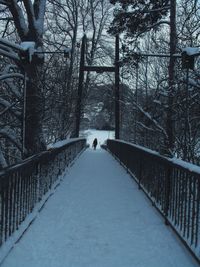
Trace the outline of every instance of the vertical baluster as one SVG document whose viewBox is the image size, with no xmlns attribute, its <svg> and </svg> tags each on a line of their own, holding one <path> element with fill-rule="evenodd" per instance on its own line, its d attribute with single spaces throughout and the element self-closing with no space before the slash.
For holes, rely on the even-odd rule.
<svg viewBox="0 0 200 267">
<path fill-rule="evenodd" d="M 16 176 L 16 210 L 15 214 L 16 218 L 16 229 L 17 231 L 20 221 L 20 181 L 21 183 L 20 173 L 21 172 L 17 171 Z"/>
<path fill-rule="evenodd" d="M 5 203 L 4 208 L 4 233 L 5 241 L 7 240 L 8 236 L 8 226 L 9 214 L 8 209 L 9 205 L 8 201 L 9 203 L 9 176 L 6 176 L 4 180 L 4 199 Z"/>
<path fill-rule="evenodd" d="M 30 208 L 30 212 L 32 212 L 34 207 L 35 201 L 35 179 L 36 167 L 37 169 L 36 163 L 34 163 L 32 172 L 31 173 L 30 182 L 31 188 L 30 186 L 31 195 Z"/>
<path fill-rule="evenodd" d="M 191 220 L 190 222 L 191 216 L 190 217 L 191 212 L 191 202 L 192 198 L 191 193 L 192 195 L 191 191 L 192 193 L 192 178 L 189 174 L 189 191 L 188 202 L 188 206 L 187 221 L 187 239 L 189 239 L 190 233 L 190 226 Z"/>
<path fill-rule="evenodd" d="M 4 198 L 4 185 L 3 181 L 4 177 L 1 177 L 0 180 L 0 217 L 1 215 L 0 220 L 0 246 L 1 246 L 3 242 L 4 230 L 4 203 L 5 205 Z"/>
<path fill-rule="evenodd" d="M 178 217 L 178 183 L 179 177 L 177 168 L 175 169 L 176 175 L 176 176 L 175 180 L 176 178 L 175 182 L 176 186 L 175 193 L 175 226 L 177 225 Z"/>
<path fill-rule="evenodd" d="M 171 198 L 171 219 L 173 223 L 174 221 L 174 215 L 175 211 L 174 207 L 175 199 L 175 172 L 173 167 L 172 175 L 171 184 L 172 182 L 171 191 L 172 189 Z"/>
<path fill-rule="evenodd" d="M 49 186 L 48 184 L 49 189 L 51 189 L 54 182 L 55 176 L 55 170 L 54 168 L 55 164 L 55 160 L 58 155 L 54 156 L 53 158 L 52 155 L 49 163 L 51 165 L 49 166 L 50 170 L 49 175 L 49 181 L 48 179 Z M 61 172 L 62 174 L 62 171 Z"/>
<path fill-rule="evenodd" d="M 30 210 L 31 196 L 31 176 L 32 174 L 30 173 L 30 169 L 32 169 L 32 166 L 30 166 L 30 168 L 28 172 L 27 173 L 27 179 L 26 177 L 27 182 L 27 186 L 26 201 L 27 205 L 26 206 L 26 217 L 28 213 L 29 215 Z"/>
<path fill-rule="evenodd" d="M 18 224 L 19 226 L 23 219 L 23 173 L 20 169 L 19 176 L 20 174 L 19 189 L 19 207 L 18 205 L 19 209 L 18 212 L 19 212 L 18 214 L 19 222 Z"/>
<path fill-rule="evenodd" d="M 195 247 L 197 247 L 199 242 L 199 231 L 200 215 L 200 210 L 199 212 L 200 206 L 200 177 L 198 176 L 196 177 L 197 181 L 197 199 L 196 214 L 197 212 L 196 217 L 196 227 L 195 242 Z"/>
<path fill-rule="evenodd" d="M 171 175 L 172 169 L 170 165 L 167 165 L 169 166 L 165 166 L 167 167 L 167 171 L 165 179 L 166 180 L 164 184 L 165 184 L 165 205 L 164 209 L 165 223 L 168 224 L 168 217 L 169 207 L 170 195 L 171 179 Z"/>
<path fill-rule="evenodd" d="M 183 235 L 185 238 L 187 226 L 187 220 L 188 204 L 189 193 L 188 191 L 189 185 L 188 180 L 189 182 L 188 176 L 188 172 L 185 172 L 185 192 L 184 207 L 184 213 L 183 217 L 184 215 L 183 230 Z"/>
<path fill-rule="evenodd" d="M 24 170 L 22 173 L 22 215 L 21 222 L 23 222 L 25 218 L 26 208 L 26 173 Z"/>
<path fill-rule="evenodd" d="M 2 226 L 1 224 L 2 230 L 2 244 L 5 240 L 5 228 L 6 230 L 5 224 L 5 220 L 6 222 L 5 217 L 6 201 L 6 186 L 5 181 L 6 177 L 2 177 L 2 209 L 1 220 Z"/>
<path fill-rule="evenodd" d="M 13 175 L 14 180 L 13 181 L 13 222 L 12 229 L 12 233 L 15 232 L 16 228 L 16 221 L 17 205 L 17 173 L 16 171 Z"/>
<path fill-rule="evenodd" d="M 161 171 L 161 175 L 160 175 L 161 177 L 159 185 L 160 197 L 159 196 L 160 200 L 160 205 L 162 210 L 164 211 L 165 200 L 164 193 L 164 187 L 166 176 L 166 166 L 162 163 L 161 167 L 162 167 Z"/>
<path fill-rule="evenodd" d="M 193 176 L 192 194 L 192 204 L 191 221 L 191 243 L 189 244 L 193 245 L 195 237 L 194 234 L 195 236 L 195 218 L 197 213 L 196 209 L 197 195 L 197 181 L 196 177 Z"/>
<path fill-rule="evenodd" d="M 174 217 L 174 184 L 175 186 L 174 181 L 174 169 L 172 166 L 171 181 L 171 188 L 170 197 L 171 195 L 170 200 L 170 208 L 169 212 L 170 218 L 172 221 L 173 223 Z"/>
<path fill-rule="evenodd" d="M 160 189 L 159 188 L 160 192 L 160 197 L 161 209 L 164 213 L 165 211 L 165 203 L 166 199 L 165 194 L 166 188 L 165 188 L 167 176 L 168 175 L 167 172 L 168 172 L 167 165 L 164 165 L 163 170 L 162 176 L 161 176 L 159 185 Z"/>
<path fill-rule="evenodd" d="M 42 172 L 40 178 L 40 200 L 41 200 L 44 193 L 44 181 L 45 177 L 44 179 L 46 172 L 46 165 L 45 161 L 43 161 L 42 168 Z"/>
<path fill-rule="evenodd" d="M 29 194 L 28 189 L 29 185 L 28 182 L 29 178 L 29 174 L 27 170 L 25 172 L 25 184 L 24 199 L 24 221 L 26 217 L 28 212 L 28 200 L 29 202 L 28 197 Z M 29 167 L 30 169 L 30 166 Z"/>
<path fill-rule="evenodd" d="M 49 168 L 48 160 L 46 157 L 46 164 L 45 168 L 46 166 L 45 170 L 46 172 L 45 173 L 45 177 L 43 177 L 44 179 L 44 191 L 43 195 L 45 195 L 48 189 L 48 177 L 49 173 L 48 166 Z"/>
<path fill-rule="evenodd" d="M 38 203 L 39 193 L 39 179 L 41 175 L 41 167 L 40 162 L 37 162 L 37 168 L 36 166 L 37 170 L 35 176 L 35 199 L 34 204 L 37 204 Z"/>
<path fill-rule="evenodd" d="M 13 172 L 10 176 L 10 182 L 9 189 L 10 187 L 9 194 L 9 235 L 10 237 L 13 232 L 14 222 L 14 210 L 15 206 L 14 201 L 14 183 L 15 175 Z"/>
<path fill-rule="evenodd" d="M 182 233 L 183 227 L 183 223 L 184 217 L 183 219 L 184 213 L 184 201 L 185 181 L 184 172 L 185 171 L 181 170 L 181 194 L 180 199 L 181 197 L 180 205 L 181 203 L 180 212 L 180 229 Z"/>
<path fill-rule="evenodd" d="M 181 202 L 181 172 L 179 168 L 178 171 L 178 197 L 177 195 L 178 199 L 177 204 L 178 202 L 177 211 L 177 225 L 180 230 L 180 218 Z"/>
<path fill-rule="evenodd" d="M 35 165 L 35 170 L 32 180 L 33 178 L 33 202 L 32 206 L 33 204 L 32 208 L 32 210 L 37 202 L 37 178 L 39 174 L 39 163 L 38 161 Z"/>
<path fill-rule="evenodd" d="M 163 204 L 163 196 L 162 192 L 163 188 L 162 188 L 164 176 L 162 165 L 158 166 L 157 167 L 156 183 L 156 201 L 159 207 L 161 207 L 162 210 Z"/>
<path fill-rule="evenodd" d="M 32 170 L 30 174 L 30 197 L 29 210 L 30 214 L 33 210 L 34 204 L 34 182 L 35 170 L 36 166 L 35 165 L 35 161 L 32 166 Z"/>
</svg>

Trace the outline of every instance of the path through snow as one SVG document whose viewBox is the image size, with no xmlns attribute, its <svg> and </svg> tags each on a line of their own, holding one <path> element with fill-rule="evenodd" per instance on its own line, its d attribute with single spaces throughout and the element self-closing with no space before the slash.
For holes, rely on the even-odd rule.
<svg viewBox="0 0 200 267">
<path fill-rule="evenodd" d="M 170 229 L 171 228 L 165 226 L 163 220 L 142 192 L 138 190 L 137 185 L 124 170 L 107 152 L 100 150 L 94 151 L 89 149 L 82 154 L 73 167 L 69 170 L 60 186 L 57 189 L 54 195 L 49 199 L 44 208 L 31 226 L 11 252 L 2 265 L 2 267 L 184 267 L 194 267 L 198 266 Z"/>
</svg>

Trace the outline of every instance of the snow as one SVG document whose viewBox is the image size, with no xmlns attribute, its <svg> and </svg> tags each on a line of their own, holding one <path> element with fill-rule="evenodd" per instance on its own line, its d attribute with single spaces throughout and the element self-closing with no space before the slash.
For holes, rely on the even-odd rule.
<svg viewBox="0 0 200 267">
<path fill-rule="evenodd" d="M 47 149 L 55 148 L 59 148 L 74 141 L 82 140 L 84 138 L 72 138 L 68 139 L 62 140 L 52 144 L 49 144 L 47 147 Z"/>
<path fill-rule="evenodd" d="M 161 101 L 154 99 L 156 100 L 153 100 L 154 103 L 160 105 L 162 105 Z"/>
<path fill-rule="evenodd" d="M 35 46 L 36 46 L 35 42 L 29 41 L 25 42 L 22 42 L 21 45 L 22 49 L 26 51 L 27 50 L 29 54 L 29 62 L 33 61 L 32 60 L 32 56 L 34 55 L 35 51 Z"/>
<path fill-rule="evenodd" d="M 57 143 L 50 144 L 46 147 L 49 149 L 54 148 L 58 148 L 63 146 L 64 145 L 69 143 L 72 141 L 80 140 L 84 138 L 86 138 L 89 146 L 92 147 L 93 140 L 96 138 L 98 139 L 98 144 L 97 149 L 100 149 L 100 146 L 105 143 L 107 139 L 114 139 L 114 131 L 106 131 L 102 130 L 88 129 L 89 130 L 82 131 L 79 138 L 74 138 L 66 139 L 61 141 L 55 142 Z"/>
<path fill-rule="evenodd" d="M 166 157 L 162 155 L 158 152 L 142 146 L 133 144 L 133 143 L 125 141 L 119 140 L 115 140 L 118 141 L 121 143 L 126 144 L 130 146 L 134 146 L 134 147 L 139 149 L 150 154 L 155 155 L 156 155 L 165 159 L 169 161 L 167 162 L 171 162 L 192 172 L 194 172 L 198 174 L 200 174 L 200 167 L 196 165 L 182 160 L 175 157 L 171 158 Z"/>
<path fill-rule="evenodd" d="M 97 149 L 100 149 L 102 144 L 104 144 L 105 143 L 107 139 L 114 139 L 114 135 L 115 135 L 114 131 L 97 130 L 93 129 L 87 129 L 89 130 L 82 131 L 80 135 L 81 136 L 87 138 L 87 142 L 92 148 L 92 145 L 93 141 L 96 137 L 98 141 Z"/>
<path fill-rule="evenodd" d="M 198 265 L 191 256 L 170 228 L 165 225 L 163 219 L 135 183 L 125 171 L 112 156 L 103 150 L 97 150 L 87 149 L 80 157 L 66 175 L 61 184 L 45 205 L 35 220 L 2 264 L 1 267 L 107 267 L 197 267 Z"/>
<path fill-rule="evenodd" d="M 200 48 L 198 47 L 185 47 L 187 48 L 183 48 L 182 51 L 187 53 L 188 56 L 192 56 L 199 55 L 200 53 Z"/>
<path fill-rule="evenodd" d="M 200 167 L 196 165 L 182 160 L 175 157 L 171 159 L 168 160 L 188 170 L 192 172 L 194 172 L 198 174 L 200 174 Z"/>
<path fill-rule="evenodd" d="M 35 23 L 37 30 L 38 34 L 42 36 L 44 29 L 44 20 L 46 8 L 46 0 L 41 0 L 39 3 L 39 10 L 36 22 Z"/>
<path fill-rule="evenodd" d="M 119 140 L 117 139 L 115 140 L 121 143 L 126 144 L 130 146 L 132 146 L 141 150 L 150 154 L 159 156 L 165 158 L 167 158 L 162 156 L 161 156 L 159 152 L 155 151 L 143 146 L 134 144 L 130 142 Z"/>
<path fill-rule="evenodd" d="M 19 229 L 16 231 L 14 233 L 8 240 L 8 241 L 1 246 L 0 251 L 0 262 L 4 261 L 3 260 L 9 253 L 13 248 L 14 244 L 16 245 L 18 241 L 23 234 L 34 220 L 38 215 L 40 209 L 41 209 L 45 202 L 50 196 L 54 191 L 60 180 L 58 179 L 54 185 L 53 184 L 53 189 L 46 193 L 43 197 L 41 201 L 35 207 L 32 213 L 28 215 L 25 221 L 21 224 Z"/>
<path fill-rule="evenodd" d="M 22 42 L 20 46 L 21 46 L 21 48 L 25 51 L 31 49 L 35 49 L 35 42 L 31 41 L 24 41 L 26 42 Z"/>
</svg>

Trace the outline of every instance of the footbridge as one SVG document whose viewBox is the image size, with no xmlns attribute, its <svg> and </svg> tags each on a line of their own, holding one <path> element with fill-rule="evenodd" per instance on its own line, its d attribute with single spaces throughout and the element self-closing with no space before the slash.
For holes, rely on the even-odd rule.
<svg viewBox="0 0 200 267">
<path fill-rule="evenodd" d="M 20 164 L 4 169 L 0 174 L 0 214 L 1 218 L 0 231 L 0 258 L 2 267 L 94 267 L 158 267 L 190 267 L 198 266 L 200 255 L 199 205 L 200 201 L 200 169 L 179 161 L 166 158 L 151 150 L 118 140 L 107 140 L 107 144 L 103 146 L 104 149 L 93 150 L 87 147 L 86 140 L 78 137 L 25 160 Z"/>
</svg>

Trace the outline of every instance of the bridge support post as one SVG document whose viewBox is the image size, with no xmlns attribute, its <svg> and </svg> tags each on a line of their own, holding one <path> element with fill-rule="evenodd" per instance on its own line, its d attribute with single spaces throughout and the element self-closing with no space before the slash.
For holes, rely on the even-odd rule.
<svg viewBox="0 0 200 267">
<path fill-rule="evenodd" d="M 82 39 L 81 52 L 80 64 L 79 73 L 79 79 L 78 90 L 77 101 L 76 108 L 76 112 L 75 117 L 76 115 L 75 128 L 75 132 L 74 137 L 79 137 L 80 125 L 81 116 L 82 106 L 82 94 L 83 90 L 84 74 L 85 56 L 85 51 L 86 39 L 86 35 L 84 35 Z"/>
<path fill-rule="evenodd" d="M 119 139 L 120 137 L 119 129 L 120 119 L 120 114 L 119 91 L 119 85 L 120 81 L 119 76 L 119 35 L 116 35 L 115 48 L 115 139 Z"/>
<path fill-rule="evenodd" d="M 84 35 L 82 39 L 81 54 L 80 64 L 79 75 L 78 94 L 77 98 L 76 111 L 75 115 L 76 117 L 75 127 L 75 131 L 73 135 L 75 137 L 79 137 L 80 125 L 81 118 L 82 104 L 82 96 L 84 77 L 84 72 L 87 71 L 100 73 L 107 72 L 114 72 L 115 74 L 115 139 L 119 139 L 120 137 L 120 104 L 119 99 L 120 101 L 119 89 L 120 79 L 119 74 L 120 76 L 119 67 L 120 69 L 119 56 L 119 35 L 116 35 L 115 46 L 115 65 L 113 66 L 86 66 L 85 63 L 85 53 L 86 39 L 86 35 Z"/>
</svg>

